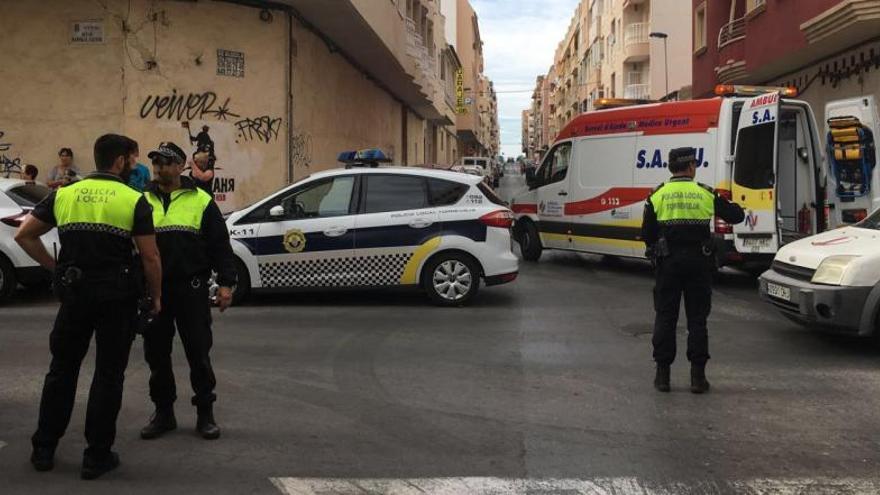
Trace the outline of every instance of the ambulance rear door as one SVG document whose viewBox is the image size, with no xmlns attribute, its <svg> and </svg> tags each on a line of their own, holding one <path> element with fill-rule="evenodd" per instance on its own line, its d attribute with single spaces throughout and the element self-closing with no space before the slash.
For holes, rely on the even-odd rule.
<svg viewBox="0 0 880 495">
<path fill-rule="evenodd" d="M 775 92 L 761 95 L 746 101 L 740 115 L 735 149 L 731 190 L 733 200 L 745 209 L 746 217 L 745 221 L 734 226 L 734 241 L 736 250 L 742 253 L 773 254 L 779 249 L 779 226 L 777 218 L 776 189 L 778 126 L 780 107 L 780 94 Z"/>
<path fill-rule="evenodd" d="M 824 142 L 819 145 L 825 147 L 828 170 L 827 194 L 828 202 L 835 206 L 831 211 L 831 227 L 853 223 L 862 219 L 880 206 L 880 174 L 875 170 L 877 159 L 876 140 L 878 136 L 880 121 L 874 96 L 871 95 L 833 101 L 826 104 L 825 111 Z"/>
</svg>

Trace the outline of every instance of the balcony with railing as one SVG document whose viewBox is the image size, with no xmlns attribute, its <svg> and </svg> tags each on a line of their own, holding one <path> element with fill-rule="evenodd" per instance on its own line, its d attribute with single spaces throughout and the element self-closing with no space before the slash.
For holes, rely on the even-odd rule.
<svg viewBox="0 0 880 495">
<path fill-rule="evenodd" d="M 746 34 L 746 18 L 742 18 L 736 19 L 722 26 L 719 32 L 718 39 L 718 46 L 719 50 L 723 47 L 727 45 L 744 39 Z"/>
<path fill-rule="evenodd" d="M 650 84 L 631 84 L 624 87 L 624 98 L 629 99 L 650 99 Z"/>
<path fill-rule="evenodd" d="M 590 41 L 594 42 L 599 39 L 602 33 L 602 15 L 594 15 L 591 19 L 589 29 L 590 37 Z"/>
<path fill-rule="evenodd" d="M 650 24 L 645 22 L 627 24 L 624 30 L 624 63 L 640 62 L 648 59 L 650 55 L 650 47 L 649 40 Z"/>
<path fill-rule="evenodd" d="M 749 78 L 745 68 L 746 32 L 746 22 L 747 18 L 743 17 L 730 22 L 720 28 L 718 36 L 718 45 L 719 60 L 724 62 L 715 69 L 718 81 L 729 82 L 739 82 Z"/>
</svg>

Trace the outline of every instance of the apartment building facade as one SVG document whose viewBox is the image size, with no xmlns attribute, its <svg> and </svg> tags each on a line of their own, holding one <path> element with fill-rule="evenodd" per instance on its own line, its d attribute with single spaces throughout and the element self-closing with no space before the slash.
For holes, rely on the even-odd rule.
<svg viewBox="0 0 880 495">
<path fill-rule="evenodd" d="M 540 88 L 536 80 L 535 95 L 539 93 L 550 100 L 549 120 L 546 124 L 536 120 L 535 105 L 537 99 L 533 97 L 532 124 L 543 138 L 528 151 L 532 158 L 546 149 L 558 132 L 576 115 L 595 109 L 595 102 L 601 98 L 620 98 L 646 100 L 674 99 L 683 94 L 690 94 L 691 70 L 688 66 L 692 47 L 692 37 L 690 32 L 691 6 L 684 2 L 673 0 L 581 0 L 575 9 L 567 31 L 554 54 L 554 61 L 545 77 L 548 82 L 547 88 Z"/>
<path fill-rule="evenodd" d="M 478 16 L 468 0 L 443 0 L 448 3 L 455 2 L 456 34 L 456 49 L 460 58 L 462 69 L 458 76 L 459 80 L 460 94 L 458 99 L 457 132 L 462 156 L 497 156 L 500 148 L 498 120 L 497 97 L 492 82 L 484 73 L 483 41 L 480 34 Z"/>
<path fill-rule="evenodd" d="M 694 44 L 693 60 L 694 95 L 710 97 L 716 84 L 726 83 L 780 85 L 798 87 L 800 99 L 810 102 L 820 126 L 824 120 L 825 103 L 834 100 L 872 95 L 880 99 L 880 3 L 875 0 L 814 0 L 794 3 L 777 0 L 693 0 Z"/>
<path fill-rule="evenodd" d="M 190 136 L 207 125 L 218 156 L 214 195 L 224 211 L 235 209 L 310 173 L 338 166 L 336 155 L 343 150 L 378 147 L 391 156 L 394 164 L 451 163 L 459 156 L 455 76 L 463 68 L 458 53 L 446 37 L 447 29 L 439 0 L 340 0 L 336 2 L 235 0 L 204 2 L 158 2 L 147 0 L 48 0 L 41 2 L 1 2 L 0 23 L 7 40 L 0 58 L 8 71 L 0 84 L 5 103 L 0 109 L 0 165 L 36 164 L 43 178 L 56 163 L 59 147 L 73 147 L 77 165 L 84 173 L 93 170 L 92 145 L 96 137 L 109 131 L 129 135 L 140 143 L 142 162 L 153 145 L 169 140 L 191 150 Z"/>
</svg>

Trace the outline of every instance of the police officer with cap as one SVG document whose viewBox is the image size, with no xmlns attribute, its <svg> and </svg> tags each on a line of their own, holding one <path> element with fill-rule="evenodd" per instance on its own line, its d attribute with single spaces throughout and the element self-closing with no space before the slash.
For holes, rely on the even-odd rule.
<svg viewBox="0 0 880 495">
<path fill-rule="evenodd" d="M 179 333 L 190 369 L 191 386 L 194 392 L 192 403 L 197 409 L 196 431 L 205 439 L 217 439 L 221 434 L 213 416 L 214 391 L 216 382 L 209 355 L 212 344 L 211 313 L 208 284 L 212 269 L 217 275 L 218 290 L 217 301 L 221 312 L 230 306 L 236 274 L 228 232 L 222 214 L 210 194 L 197 187 L 190 178 L 181 175 L 186 159 L 184 152 L 174 143 L 162 142 L 157 149 L 148 154 L 154 169 L 154 180 L 143 194 L 152 207 L 159 249 L 162 255 L 163 287 L 162 311 L 144 334 L 144 352 L 151 371 L 149 383 L 150 396 L 156 407 L 155 413 L 141 432 L 142 439 L 154 439 L 177 427 L 173 406 L 177 396 L 171 360 L 172 343 L 175 330 Z"/>
<path fill-rule="evenodd" d="M 653 355 L 656 365 L 655 388 L 662 392 L 670 392 L 670 367 L 676 357 L 676 330 L 681 299 L 684 294 L 688 330 L 687 356 L 691 364 L 691 393 L 706 393 L 710 386 L 705 375 L 705 365 L 709 358 L 707 321 L 711 308 L 711 284 L 715 260 L 710 228 L 713 217 L 717 216 L 730 224 L 741 223 L 745 217 L 741 207 L 719 196 L 711 187 L 696 182 L 696 149 L 688 147 L 670 150 L 668 167 L 673 176 L 670 180 L 656 188 L 647 200 L 644 210 L 642 236 L 647 248 L 646 255 L 656 263 L 656 282 L 654 290 L 655 320 L 653 339 Z"/>
<path fill-rule="evenodd" d="M 88 445 L 84 453 L 81 474 L 82 479 L 93 479 L 119 466 L 119 456 L 111 450 L 115 438 L 117 418 L 122 398 L 124 375 L 134 334 L 140 284 L 133 275 L 135 261 L 132 240 L 140 253 L 144 271 L 154 302 L 152 311 L 159 314 L 161 295 L 161 265 L 149 205 L 142 195 L 125 184 L 133 164 L 132 153 L 138 144 L 124 136 L 110 134 L 99 137 L 93 147 L 97 171 L 80 181 L 63 187 L 52 193 L 36 206 L 16 234 L 16 240 L 30 257 L 56 273 L 55 284 L 61 304 L 50 338 L 51 362 L 43 387 L 38 427 L 32 438 L 33 450 L 31 462 L 37 471 L 47 471 L 53 469 L 55 450 L 69 423 L 74 402 L 80 365 L 88 350 L 93 333 L 96 341 L 96 360 L 86 413 L 85 434 Z M 61 248 L 57 264 L 42 243 L 39 237 L 57 225 Z"/>
</svg>

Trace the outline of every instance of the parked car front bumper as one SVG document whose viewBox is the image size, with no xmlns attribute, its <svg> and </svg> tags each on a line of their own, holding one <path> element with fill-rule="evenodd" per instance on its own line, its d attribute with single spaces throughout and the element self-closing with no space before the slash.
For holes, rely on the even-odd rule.
<svg viewBox="0 0 880 495">
<path fill-rule="evenodd" d="M 873 287 L 836 286 L 816 284 L 781 274 L 770 268 L 759 277 L 759 286 L 760 296 L 790 318 L 808 326 L 841 333 L 869 335 L 873 332 L 873 328 L 865 329 L 863 323 L 863 311 L 873 311 L 865 306 Z M 768 294 L 768 283 L 790 290 L 790 300 Z"/>
</svg>

